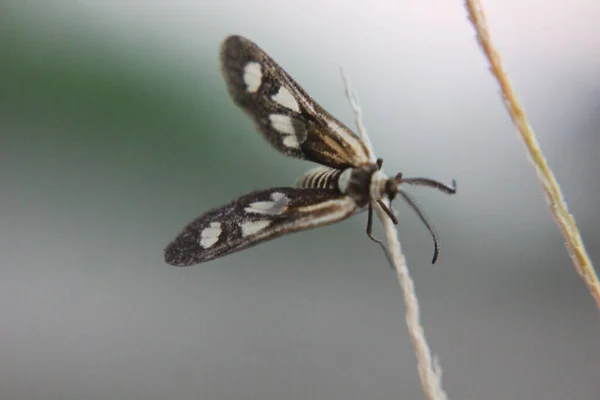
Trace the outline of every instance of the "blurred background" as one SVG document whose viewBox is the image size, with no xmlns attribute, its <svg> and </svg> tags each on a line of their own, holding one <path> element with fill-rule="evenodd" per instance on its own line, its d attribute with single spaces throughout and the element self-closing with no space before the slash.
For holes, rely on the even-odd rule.
<svg viewBox="0 0 600 400">
<path fill-rule="evenodd" d="M 0 254 L 0 399 L 423 399 L 412 347 L 405 325 L 402 294 L 382 252 L 365 236 L 366 215 L 317 230 L 291 235 L 200 266 L 179 269 L 165 265 L 161 251 L 185 224 L 209 209 L 255 189 L 294 184 L 296 177 L 314 165 L 277 154 L 255 131 L 252 123 L 230 100 L 219 72 L 218 47 L 227 34 L 240 33 L 261 45 L 326 109 L 353 128 L 353 121 L 338 69 L 343 64 L 359 94 L 368 131 L 387 172 L 458 181 L 458 194 L 452 198 L 424 188 L 411 190 L 440 232 L 442 248 L 438 264 L 430 265 L 433 246 L 427 231 L 408 207 L 399 202 L 400 233 L 421 303 L 426 336 L 444 368 L 444 386 L 452 399 L 598 399 L 600 388 L 600 322 L 593 301 L 574 270 L 524 150 L 515 133 L 478 46 L 461 1 L 275 1 L 6 0 L 1 3 L 0 90 Z M 577 221 L 592 259 L 600 261 L 599 167 L 600 125 L 600 4 L 594 1 L 485 0 L 491 29 L 511 77 Z"/>
</svg>

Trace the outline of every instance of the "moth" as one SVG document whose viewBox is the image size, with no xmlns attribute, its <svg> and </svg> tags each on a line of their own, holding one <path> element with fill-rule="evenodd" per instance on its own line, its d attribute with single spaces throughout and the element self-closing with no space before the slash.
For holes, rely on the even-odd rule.
<svg viewBox="0 0 600 400">
<path fill-rule="evenodd" d="M 448 194 L 456 193 L 456 181 L 449 186 L 428 178 L 406 178 L 400 173 L 391 178 L 382 173 L 382 159 L 376 158 L 369 143 L 358 136 L 322 108 L 265 52 L 251 41 L 241 36 L 228 36 L 222 44 L 220 55 L 222 73 L 233 101 L 253 119 L 259 131 L 273 147 L 288 156 L 312 161 L 322 166 L 309 171 L 299 178 L 296 187 L 281 187 L 251 192 L 222 207 L 206 212 L 188 225 L 163 251 L 166 263 L 176 266 L 188 266 L 212 260 L 289 233 L 315 228 L 343 220 L 364 209 L 368 212 L 366 232 L 371 240 L 382 243 L 372 235 L 373 209 L 377 203 L 395 224 L 399 222 L 388 205 L 398 194 L 414 209 L 434 238 L 434 264 L 439 255 L 439 241 L 436 231 L 418 207 L 413 198 L 399 187 L 404 184 L 427 186 Z"/>
</svg>

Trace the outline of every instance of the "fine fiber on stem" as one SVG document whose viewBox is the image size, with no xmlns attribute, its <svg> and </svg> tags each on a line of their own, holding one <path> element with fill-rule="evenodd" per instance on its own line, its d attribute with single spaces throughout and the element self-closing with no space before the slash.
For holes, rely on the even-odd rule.
<svg viewBox="0 0 600 400">
<path fill-rule="evenodd" d="M 586 251 L 578 228 L 573 217 L 568 210 L 567 205 L 558 183 L 545 158 L 523 108 L 520 104 L 511 83 L 503 66 L 501 58 L 492 41 L 483 8 L 479 0 L 465 0 L 469 18 L 475 29 L 477 40 L 490 64 L 490 69 L 499 84 L 504 104 L 525 145 L 527 152 L 536 172 L 538 178 L 545 192 L 550 211 L 565 240 L 565 244 L 576 270 L 583 280 L 595 301 L 598 309 L 600 309 L 600 283 L 591 261 Z"/>
<path fill-rule="evenodd" d="M 398 281 L 403 293 L 406 310 L 405 318 L 415 351 L 422 388 L 428 400 L 446 400 L 447 396 L 441 385 L 441 370 L 437 358 L 433 357 L 425 337 L 424 330 L 420 321 L 420 312 L 418 300 L 415 292 L 414 283 L 410 275 L 405 258 L 402 252 L 395 225 L 379 205 L 375 203 L 374 208 L 384 228 L 385 244 L 380 243 L 391 265 L 396 272 Z M 351 88 L 347 77 L 342 68 L 341 73 L 344 82 L 346 95 L 352 108 L 359 136 L 371 149 L 371 144 L 362 120 L 362 115 L 356 92 Z"/>
</svg>

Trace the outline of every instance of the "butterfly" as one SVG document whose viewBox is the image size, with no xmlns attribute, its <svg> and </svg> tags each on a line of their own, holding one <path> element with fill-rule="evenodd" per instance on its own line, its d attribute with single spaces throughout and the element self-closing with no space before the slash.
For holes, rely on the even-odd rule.
<svg viewBox="0 0 600 400">
<path fill-rule="evenodd" d="M 289 233 L 315 228 L 343 220 L 360 211 L 368 210 L 367 235 L 372 241 L 382 243 L 372 235 L 374 203 L 378 204 L 396 225 L 398 220 L 388 205 L 398 194 L 414 209 L 434 238 L 434 264 L 439 254 L 439 240 L 436 232 L 413 198 L 400 188 L 402 184 L 428 186 L 447 194 L 456 194 L 456 181 L 449 186 L 428 178 L 405 178 L 401 173 L 389 178 L 381 170 L 382 160 L 375 157 L 371 146 L 321 107 L 264 51 L 251 41 L 241 36 L 234 35 L 226 38 L 221 47 L 221 68 L 229 93 L 236 105 L 246 112 L 255 123 L 258 130 L 273 147 L 288 156 L 311 161 L 321 165 L 298 178 L 297 187 L 280 187 L 251 192 L 222 207 L 207 212 L 188 224 L 164 250 L 165 262 L 175 266 L 188 266 L 212 260 Z"/>
</svg>

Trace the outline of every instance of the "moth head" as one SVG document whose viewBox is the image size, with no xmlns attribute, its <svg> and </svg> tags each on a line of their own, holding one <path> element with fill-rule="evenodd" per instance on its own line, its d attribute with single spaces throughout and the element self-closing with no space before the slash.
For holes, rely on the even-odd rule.
<svg viewBox="0 0 600 400">
<path fill-rule="evenodd" d="M 399 186 L 401 182 L 397 179 L 399 175 L 401 180 L 402 175 L 403 174 L 399 173 L 393 178 L 388 178 L 385 183 L 384 186 L 384 191 L 385 195 L 389 198 L 390 201 L 394 200 L 400 189 Z"/>
<path fill-rule="evenodd" d="M 424 212 L 422 212 L 418 204 L 414 198 L 404 191 L 400 186 L 404 184 L 429 187 L 440 191 L 446 194 L 456 194 L 456 183 L 455 179 L 450 186 L 428 178 L 404 178 L 402 173 L 398 173 L 394 178 L 390 178 L 386 181 L 384 190 L 391 202 L 399 193 L 402 197 L 415 212 L 427 228 L 434 240 L 434 255 L 431 263 L 436 262 L 439 252 L 439 241 L 436 229 L 429 221 Z M 379 203 L 390 218 L 397 224 L 397 219 L 391 210 L 384 205 L 380 200 Z M 378 162 L 378 166 L 381 167 L 381 162 Z"/>
</svg>

